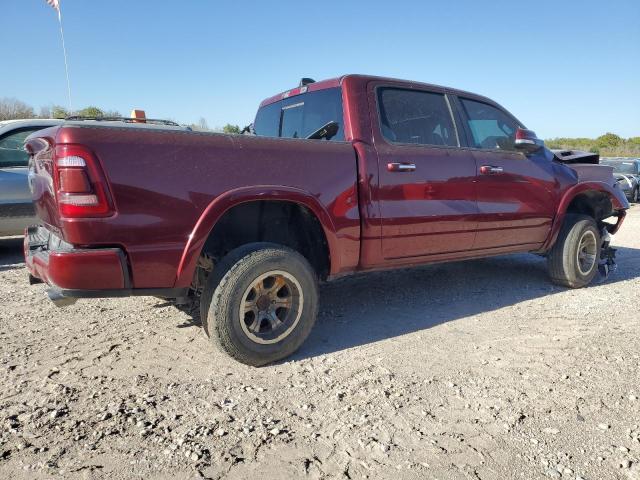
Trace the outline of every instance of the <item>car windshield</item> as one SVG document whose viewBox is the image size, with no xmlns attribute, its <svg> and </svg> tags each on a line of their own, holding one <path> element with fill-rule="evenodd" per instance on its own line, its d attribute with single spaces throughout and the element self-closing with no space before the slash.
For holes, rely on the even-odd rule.
<svg viewBox="0 0 640 480">
<path fill-rule="evenodd" d="M 601 164 L 613 167 L 615 173 L 631 174 L 635 174 L 634 163 L 632 162 L 619 161 L 609 160 L 601 160 Z"/>
</svg>

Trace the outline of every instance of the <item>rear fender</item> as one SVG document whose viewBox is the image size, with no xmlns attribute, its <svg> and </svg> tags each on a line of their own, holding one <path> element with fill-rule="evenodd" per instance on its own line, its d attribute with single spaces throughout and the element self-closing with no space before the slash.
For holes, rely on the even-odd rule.
<svg viewBox="0 0 640 480">
<path fill-rule="evenodd" d="M 291 187 L 266 185 L 238 188 L 223 193 L 211 202 L 200 217 L 190 236 L 181 258 L 174 287 L 179 288 L 188 287 L 191 283 L 199 256 L 211 232 L 216 224 L 229 209 L 240 204 L 255 201 L 273 200 L 278 201 L 287 201 L 299 204 L 309 209 L 320 222 L 327 240 L 331 265 L 331 274 L 339 270 L 340 258 L 336 230 L 332 218 L 316 198 L 306 191 Z"/>
<path fill-rule="evenodd" d="M 547 251 L 552 247 L 556 240 L 565 219 L 567 210 L 572 201 L 579 195 L 590 192 L 605 194 L 610 200 L 612 205 L 613 215 L 618 215 L 618 222 L 615 229 L 609 233 L 615 233 L 622 222 L 628 208 L 629 204 L 623 192 L 604 182 L 597 182 L 586 182 L 575 185 L 567 190 L 561 198 L 551 231 L 548 240 L 540 251 Z"/>
</svg>

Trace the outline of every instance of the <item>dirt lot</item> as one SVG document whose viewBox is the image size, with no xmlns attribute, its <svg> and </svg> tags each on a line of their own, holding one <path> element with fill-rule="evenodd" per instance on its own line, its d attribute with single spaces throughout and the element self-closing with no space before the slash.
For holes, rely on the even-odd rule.
<svg viewBox="0 0 640 480">
<path fill-rule="evenodd" d="M 250 478 L 353 478 L 500 479 L 562 478 L 577 479 L 640 479 L 640 207 L 635 207 L 615 242 L 619 247 L 619 271 L 605 283 L 574 292 L 553 286 L 547 281 L 544 259 L 527 254 L 348 278 L 323 286 L 320 319 L 309 340 L 291 361 L 258 369 L 242 366 L 211 348 L 196 319 L 155 298 L 141 298 L 83 301 L 60 311 L 45 298 L 43 285 L 29 287 L 20 256 L 20 240 L 0 241 L 0 478 Z"/>
</svg>

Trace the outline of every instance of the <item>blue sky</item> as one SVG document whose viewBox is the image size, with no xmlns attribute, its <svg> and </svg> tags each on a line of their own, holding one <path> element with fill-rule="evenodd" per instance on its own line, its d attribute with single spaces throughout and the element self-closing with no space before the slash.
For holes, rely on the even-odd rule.
<svg viewBox="0 0 640 480">
<path fill-rule="evenodd" d="M 203 116 L 211 127 L 232 123 L 243 126 L 253 120 L 258 103 L 264 98 L 297 85 L 302 76 L 322 79 L 348 73 L 364 73 L 398 77 L 456 87 L 487 95 L 502 104 L 542 137 L 567 136 L 595 136 L 611 131 L 625 137 L 640 136 L 640 0 L 542 0 L 525 2 L 496 0 L 403 1 L 347 0 L 299 1 L 111 0 L 107 1 L 61 0 L 74 108 L 91 104 L 127 113 L 134 107 L 146 109 L 148 116 L 191 123 Z M 0 97 L 14 97 L 36 106 L 67 103 L 63 60 L 56 14 L 43 0 L 2 0 L 0 7 L 0 45 L 4 46 L 0 78 Z"/>
</svg>

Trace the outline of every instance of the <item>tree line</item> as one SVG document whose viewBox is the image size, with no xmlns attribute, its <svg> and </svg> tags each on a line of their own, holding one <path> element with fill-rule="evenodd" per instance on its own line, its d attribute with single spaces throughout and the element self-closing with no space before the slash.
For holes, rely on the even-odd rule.
<svg viewBox="0 0 640 480">
<path fill-rule="evenodd" d="M 15 98 L 0 98 L 0 121 L 6 120 L 40 118 L 48 118 L 62 119 L 72 116 L 79 116 L 95 118 L 104 118 L 123 117 L 121 113 L 115 110 L 110 110 L 104 109 L 94 106 L 90 106 L 77 110 L 70 111 L 59 105 L 45 106 L 41 107 L 37 114 L 33 107 Z M 240 133 L 241 129 L 238 125 L 228 124 L 219 128 L 210 128 L 205 118 L 201 117 L 198 122 L 189 125 L 192 129 L 200 131 L 220 131 L 226 133 Z"/>
<path fill-rule="evenodd" d="M 104 110 L 94 106 L 89 106 L 82 109 L 71 111 L 59 105 L 47 106 L 42 106 L 37 114 L 33 107 L 19 100 L 12 98 L 2 98 L 0 101 L 0 121 L 5 120 L 39 118 L 51 118 L 62 119 L 74 115 L 90 117 L 118 117 L 122 115 L 114 110 Z"/>
<path fill-rule="evenodd" d="M 624 138 L 609 132 L 594 139 L 588 138 L 554 138 L 545 141 L 546 147 L 554 149 L 570 149 L 587 151 L 600 154 L 602 156 L 609 156 L 614 157 L 618 156 L 631 157 L 640 157 L 640 136 Z"/>
</svg>

